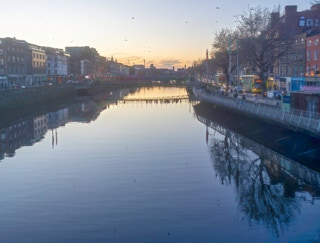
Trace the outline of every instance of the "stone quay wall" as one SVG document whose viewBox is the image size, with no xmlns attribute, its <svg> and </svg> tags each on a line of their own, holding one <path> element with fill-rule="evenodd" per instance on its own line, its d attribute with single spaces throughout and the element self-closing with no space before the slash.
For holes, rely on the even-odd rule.
<svg viewBox="0 0 320 243">
<path fill-rule="evenodd" d="M 60 84 L 62 85 L 42 86 L 32 87 L 13 89 L 0 89 L 0 109 L 11 109 L 24 108 L 29 107 L 27 108 L 32 108 L 32 106 L 38 106 L 50 102 L 54 102 L 68 98 L 73 98 L 76 94 L 74 85 L 70 84 Z"/>
</svg>

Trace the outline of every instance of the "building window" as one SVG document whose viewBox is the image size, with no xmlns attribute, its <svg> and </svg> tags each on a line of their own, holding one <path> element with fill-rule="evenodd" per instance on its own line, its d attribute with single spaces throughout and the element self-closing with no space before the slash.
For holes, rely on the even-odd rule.
<svg viewBox="0 0 320 243">
<path fill-rule="evenodd" d="M 315 50 L 314 53 L 314 60 L 318 60 L 318 50 Z"/>
<path fill-rule="evenodd" d="M 308 40 L 308 46 L 311 46 L 312 45 L 312 41 L 310 40 Z"/>
<path fill-rule="evenodd" d="M 299 25 L 300 27 L 304 27 L 305 25 L 305 20 L 304 16 L 301 16 L 299 21 Z"/>
<path fill-rule="evenodd" d="M 314 45 L 318 45 L 319 43 L 319 39 L 315 39 L 314 41 Z"/>
<path fill-rule="evenodd" d="M 311 53 L 309 49 L 307 52 L 307 60 L 310 61 L 311 59 Z"/>
<path fill-rule="evenodd" d="M 313 26 L 313 19 L 307 19 L 307 26 Z"/>
</svg>

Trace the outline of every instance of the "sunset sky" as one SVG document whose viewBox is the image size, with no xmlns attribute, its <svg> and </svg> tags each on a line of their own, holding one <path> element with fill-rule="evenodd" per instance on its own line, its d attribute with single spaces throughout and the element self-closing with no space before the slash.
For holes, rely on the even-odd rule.
<svg viewBox="0 0 320 243">
<path fill-rule="evenodd" d="M 310 8 L 309 0 L 192 0 L 188 1 L 182 0 L 92 0 L 41 0 L 12 0 L 1 3 L 1 37 L 14 37 L 37 45 L 54 47 L 63 49 L 67 46 L 88 46 L 96 48 L 99 54 L 109 59 L 113 56 L 117 61 L 129 65 L 145 63 L 148 68 L 152 63 L 158 68 L 165 68 L 191 66 L 194 61 L 205 58 L 206 49 L 211 49 L 215 32 L 226 27 L 232 28 L 236 25 L 234 16 L 248 9 L 248 6 L 255 7 L 259 5 L 271 9 L 280 4 L 282 11 L 286 5 L 298 5 L 298 12 Z"/>
</svg>

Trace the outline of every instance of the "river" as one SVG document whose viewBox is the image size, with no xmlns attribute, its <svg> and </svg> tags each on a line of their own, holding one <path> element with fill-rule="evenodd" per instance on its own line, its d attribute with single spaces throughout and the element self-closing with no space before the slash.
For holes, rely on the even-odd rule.
<svg viewBox="0 0 320 243">
<path fill-rule="evenodd" d="M 320 242 L 320 185 L 320 173 L 251 140 L 197 112 L 198 102 L 183 98 L 187 94 L 184 88 L 152 87 L 133 90 L 128 89 L 111 92 L 99 99 L 83 98 L 71 105 L 35 115 L 0 123 L 0 242 L 285 242 Z"/>
</svg>

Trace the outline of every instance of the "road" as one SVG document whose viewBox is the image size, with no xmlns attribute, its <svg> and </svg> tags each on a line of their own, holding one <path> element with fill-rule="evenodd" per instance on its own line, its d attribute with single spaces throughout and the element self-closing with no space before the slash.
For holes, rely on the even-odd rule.
<svg viewBox="0 0 320 243">
<path fill-rule="evenodd" d="M 245 93 L 245 99 L 252 102 L 264 104 L 268 105 L 277 106 L 281 104 L 281 100 L 276 99 L 272 98 L 262 97 L 262 95 L 261 94 Z M 239 99 L 243 99 L 243 97 L 241 93 L 237 98 Z M 233 97 L 233 94 L 231 93 L 228 94 L 229 97 Z"/>
</svg>

